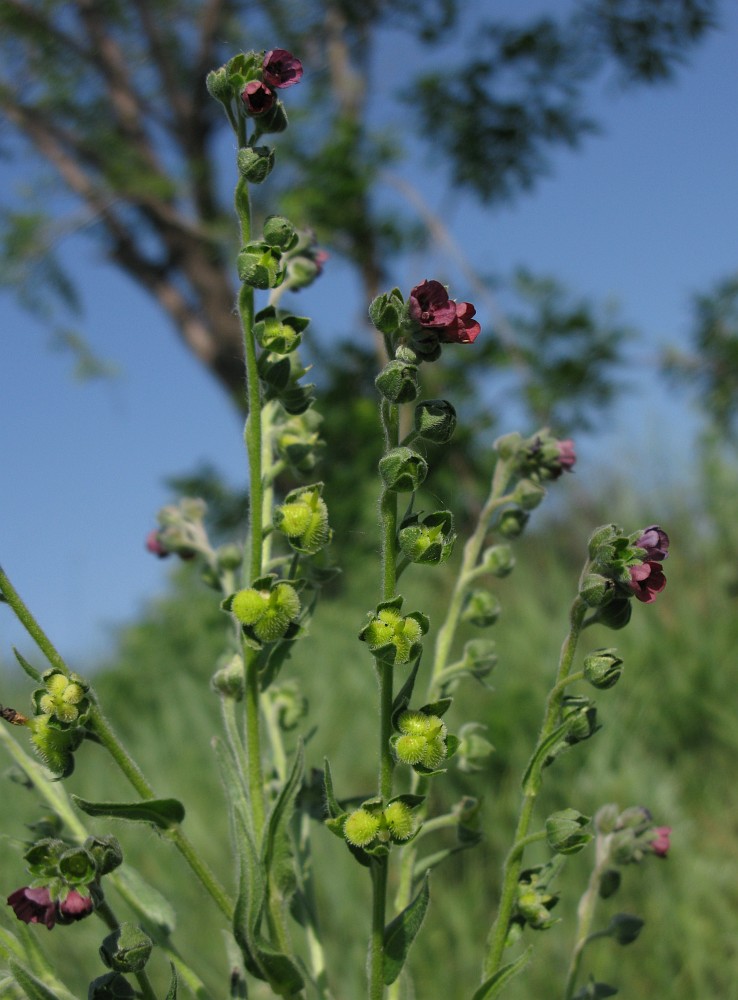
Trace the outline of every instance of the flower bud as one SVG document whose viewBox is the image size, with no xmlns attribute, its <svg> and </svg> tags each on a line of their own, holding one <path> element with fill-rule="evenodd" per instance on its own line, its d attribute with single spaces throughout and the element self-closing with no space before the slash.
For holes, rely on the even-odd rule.
<svg viewBox="0 0 738 1000">
<path fill-rule="evenodd" d="M 375 385 L 379 393 L 390 402 L 396 404 L 410 402 L 417 398 L 418 390 L 418 369 L 416 364 L 407 364 L 396 359 L 389 362 L 379 374 L 375 380 Z"/>
<path fill-rule="evenodd" d="M 206 77 L 206 87 L 210 95 L 217 100 L 224 101 L 228 101 L 231 96 L 231 89 L 228 72 L 225 66 L 215 70 L 210 71 Z"/>
<path fill-rule="evenodd" d="M 525 511 L 519 508 L 508 508 L 501 513 L 497 527 L 498 532 L 505 538 L 510 539 L 515 539 L 521 535 L 527 523 L 529 516 Z"/>
<path fill-rule="evenodd" d="M 458 735 L 460 741 L 457 753 L 457 763 L 460 770 L 466 773 L 472 773 L 483 769 L 488 757 L 494 752 L 494 747 L 481 733 L 487 728 L 483 724 L 475 722 L 468 722 L 461 726 Z"/>
<path fill-rule="evenodd" d="M 399 289 L 395 287 L 391 292 L 381 294 L 372 301 L 369 307 L 369 316 L 372 323 L 378 331 L 388 336 L 393 336 L 398 330 L 404 310 L 404 302 Z"/>
<path fill-rule="evenodd" d="M 344 835 L 349 844 L 358 847 L 364 847 L 370 844 L 376 837 L 379 832 L 380 820 L 378 816 L 363 807 L 351 813 L 346 819 L 344 827 Z"/>
<path fill-rule="evenodd" d="M 622 659 L 617 656 L 614 649 L 606 649 L 602 648 L 594 651 L 584 658 L 584 673 L 586 680 L 596 688 L 601 689 L 608 689 L 616 684 L 622 673 Z"/>
<path fill-rule="evenodd" d="M 494 442 L 493 447 L 500 459 L 507 462 L 517 457 L 524 445 L 523 437 L 517 432 L 513 432 L 499 438 Z"/>
<path fill-rule="evenodd" d="M 504 544 L 499 544 L 488 548 L 483 553 L 481 562 L 481 566 L 484 570 L 499 578 L 505 577 L 511 573 L 515 564 L 515 560 L 511 546 Z"/>
<path fill-rule="evenodd" d="M 478 590 L 469 593 L 465 600 L 464 609 L 461 616 L 461 620 L 480 628 L 487 627 L 495 623 L 499 617 L 501 610 L 499 599 L 488 591 Z"/>
<path fill-rule="evenodd" d="M 90 983 L 87 1000 L 134 1000 L 136 993 L 127 979 L 119 973 L 109 972 L 97 978 Z"/>
<path fill-rule="evenodd" d="M 139 927 L 129 922 L 123 922 L 119 927 L 104 939 L 100 948 L 100 957 L 106 966 L 116 972 L 123 973 L 134 973 L 139 972 L 145 967 L 153 947 L 152 939 Z"/>
<path fill-rule="evenodd" d="M 644 920 L 636 916 L 623 913 L 619 913 L 614 915 L 604 933 L 612 938 L 619 944 L 624 946 L 634 942 L 638 937 L 644 925 Z"/>
<path fill-rule="evenodd" d="M 567 809 L 553 814 L 546 821 L 545 825 L 547 842 L 550 848 L 558 854 L 569 855 L 577 853 L 585 847 L 593 838 L 592 834 L 581 832 L 590 822 L 589 817 L 584 816 L 574 809 Z"/>
<path fill-rule="evenodd" d="M 233 544 L 227 544 L 219 547 L 216 551 L 216 556 L 218 568 L 222 571 L 233 571 L 237 569 L 241 566 L 243 559 L 243 551 L 240 546 Z"/>
<path fill-rule="evenodd" d="M 621 874 L 617 869 L 611 868 L 607 868 L 603 873 L 600 879 L 598 890 L 599 898 L 607 899 L 614 895 L 619 889 L 621 882 Z"/>
<path fill-rule="evenodd" d="M 551 879 L 548 866 L 538 866 L 521 872 L 519 877 L 517 889 L 517 896 L 515 905 L 516 915 L 532 928 L 538 930 L 546 930 L 556 922 L 549 914 L 559 900 L 559 894 L 550 892 L 548 884 Z"/>
<path fill-rule="evenodd" d="M 219 668 L 213 676 L 211 682 L 213 689 L 223 696 L 229 697 L 236 701 L 241 701 L 244 695 L 245 685 L 243 662 L 241 655 L 234 654 L 225 665 Z"/>
<path fill-rule="evenodd" d="M 120 866 L 123 861 L 123 853 L 117 838 L 111 835 L 105 836 L 90 836 L 85 840 L 84 847 L 94 858 L 98 878 L 108 874 Z"/>
<path fill-rule="evenodd" d="M 270 133 L 277 133 L 285 131 L 288 125 L 288 120 L 286 111 L 283 102 L 276 99 L 269 109 L 265 112 L 260 114 L 257 125 L 259 134 Z"/>
<path fill-rule="evenodd" d="M 450 440 L 455 430 L 457 421 L 456 412 L 450 402 L 442 399 L 433 399 L 420 402 L 415 409 L 415 429 L 420 437 L 437 444 L 444 444 Z"/>
<path fill-rule="evenodd" d="M 278 287 L 283 281 L 285 272 L 280 253 L 265 242 L 254 241 L 248 244 L 238 254 L 236 263 L 239 279 L 246 284 L 258 289 L 268 289 Z"/>
<path fill-rule="evenodd" d="M 287 218 L 277 215 L 270 215 L 265 220 L 263 228 L 263 239 L 266 244 L 284 253 L 295 247 L 299 238 L 296 228 Z"/>
<path fill-rule="evenodd" d="M 531 479 L 522 479 L 518 483 L 514 491 L 512 499 L 516 503 L 525 511 L 531 511 L 540 505 L 546 495 L 546 490 L 538 483 Z"/>
<path fill-rule="evenodd" d="M 615 584 L 613 580 L 598 573 L 589 573 L 583 578 L 579 591 L 579 595 L 586 604 L 590 607 L 600 608 L 609 603 L 615 595 Z"/>
<path fill-rule="evenodd" d="M 379 463 L 379 472 L 386 490 L 399 493 L 408 492 L 414 492 L 423 482 L 427 474 L 427 463 L 419 454 L 406 447 L 399 447 L 391 450 L 384 455 Z"/>
<path fill-rule="evenodd" d="M 567 743 L 574 744 L 587 740 L 600 728 L 597 723 L 597 712 L 596 707 L 592 701 L 586 697 L 572 695 L 565 696 L 562 702 L 562 720 L 568 722 L 568 730 L 565 738 Z"/>
<path fill-rule="evenodd" d="M 596 621 L 601 624 L 614 630 L 618 630 L 624 627 L 629 623 L 632 612 L 632 606 L 629 599 L 617 597 L 608 603 L 606 606 L 598 608 L 596 615 Z"/>
<path fill-rule="evenodd" d="M 275 158 L 275 149 L 265 146 L 254 147 L 247 146 L 239 149 L 237 156 L 237 166 L 240 174 L 247 181 L 254 184 L 263 182 L 273 169 Z"/>
</svg>

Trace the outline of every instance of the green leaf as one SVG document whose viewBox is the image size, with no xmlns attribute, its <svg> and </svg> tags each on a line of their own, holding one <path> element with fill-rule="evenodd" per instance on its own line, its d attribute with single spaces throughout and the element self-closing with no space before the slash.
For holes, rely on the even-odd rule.
<svg viewBox="0 0 738 1000">
<path fill-rule="evenodd" d="M 17 983 L 22 989 L 29 1000 L 62 1000 L 61 996 L 53 991 L 38 979 L 24 966 L 12 959 L 9 961 L 9 969 Z"/>
<path fill-rule="evenodd" d="M 133 821 L 148 822 L 161 829 L 171 829 L 183 821 L 185 814 L 184 806 L 177 799 L 153 799 L 130 803 L 98 802 L 91 802 L 72 794 L 73 802 L 85 813 L 92 816 L 105 816 Z"/>
<path fill-rule="evenodd" d="M 24 671 L 35 683 L 42 683 L 42 674 L 32 666 L 18 650 L 13 646 L 13 652 L 19 664 Z"/>
<path fill-rule="evenodd" d="M 176 928 L 176 914 L 173 907 L 165 897 L 145 880 L 138 870 L 127 863 L 115 872 L 115 885 L 117 890 L 134 910 L 140 918 L 152 924 L 162 934 L 169 936 Z"/>
<path fill-rule="evenodd" d="M 342 808 L 335 797 L 330 766 L 327 757 L 324 760 L 324 782 L 326 803 L 330 818 L 334 819 L 346 815 L 346 811 Z"/>
<path fill-rule="evenodd" d="M 296 887 L 296 878 L 289 832 L 289 827 L 294 811 L 296 797 L 301 787 L 304 771 L 304 749 L 302 741 L 299 740 L 292 769 L 273 806 L 266 825 L 266 831 L 262 851 L 263 864 L 267 879 L 276 887 L 283 897 L 288 898 L 292 896 Z"/>
<path fill-rule="evenodd" d="M 504 988 L 527 964 L 531 956 L 533 948 L 529 946 L 516 960 L 504 966 L 482 984 L 474 994 L 471 1000 L 490 1000 L 499 995 Z"/>
<path fill-rule="evenodd" d="M 169 988 L 165 1000 L 177 1000 L 177 985 L 178 985 L 176 969 L 174 964 L 170 963 L 171 973 L 171 979 Z"/>
<path fill-rule="evenodd" d="M 522 781 L 522 789 L 526 794 L 530 793 L 537 794 L 540 788 L 541 780 L 541 771 L 545 761 L 549 754 L 561 741 L 569 729 L 569 724 L 565 722 L 559 726 L 543 741 L 536 747 L 524 774 Z"/>
<path fill-rule="evenodd" d="M 426 872 L 421 889 L 410 904 L 387 925 L 384 932 L 384 951 L 385 955 L 384 972 L 384 983 L 390 986 L 400 974 L 410 948 L 422 924 L 429 902 L 429 877 Z"/>
</svg>

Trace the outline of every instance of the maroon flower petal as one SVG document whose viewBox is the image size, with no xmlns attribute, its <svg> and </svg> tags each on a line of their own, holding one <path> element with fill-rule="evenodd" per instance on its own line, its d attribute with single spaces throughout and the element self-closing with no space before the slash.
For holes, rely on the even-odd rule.
<svg viewBox="0 0 738 1000">
<path fill-rule="evenodd" d="M 303 68 L 300 60 L 285 49 L 273 49 L 266 53 L 262 65 L 262 73 L 264 82 L 270 87 L 277 89 L 282 89 L 292 86 L 300 81 L 303 74 Z"/>
<path fill-rule="evenodd" d="M 666 857 L 670 847 L 670 840 L 671 828 L 663 826 L 655 828 L 655 838 L 650 842 L 650 846 L 653 853 L 660 857 Z"/>
<path fill-rule="evenodd" d="M 250 81 L 245 87 L 241 95 L 243 101 L 247 110 L 251 115 L 256 116 L 263 114 L 271 110 L 275 100 L 275 96 L 271 89 L 260 81 Z"/>
<path fill-rule="evenodd" d="M 661 561 L 667 557 L 670 542 L 667 534 L 659 525 L 652 525 L 644 529 L 643 533 L 635 543 L 637 547 L 645 549 L 647 553 L 647 559 Z"/>
<path fill-rule="evenodd" d="M 93 899 L 89 896 L 84 896 L 72 888 L 65 899 L 58 904 L 59 917 L 64 923 L 80 920 L 89 915 L 93 910 Z"/>
<path fill-rule="evenodd" d="M 660 563 L 655 561 L 648 561 L 643 563 L 630 567 L 630 588 L 638 600 L 644 603 L 652 603 L 656 597 L 665 587 L 667 582 Z"/>
<path fill-rule="evenodd" d="M 439 336 L 440 341 L 444 343 L 473 343 L 481 331 L 481 325 L 473 318 L 476 312 L 475 308 L 471 303 L 463 302 L 454 304 L 456 312 L 453 322 L 442 331 Z"/>
<path fill-rule="evenodd" d="M 166 558 L 170 553 L 168 549 L 162 544 L 156 530 L 152 530 L 147 536 L 145 545 L 147 550 L 160 558 Z"/>
<path fill-rule="evenodd" d="M 567 471 L 571 471 L 576 462 L 576 457 L 573 439 L 565 439 L 558 442 L 559 452 L 559 457 L 558 461 L 562 470 Z"/>
<path fill-rule="evenodd" d="M 7 902 L 13 909 L 18 919 L 28 924 L 35 923 L 44 923 L 49 930 L 53 928 L 57 918 L 57 906 L 51 899 L 49 890 L 44 887 L 35 889 L 27 887 L 23 887 L 10 894 L 7 898 Z"/>
<path fill-rule="evenodd" d="M 456 321 L 456 303 L 449 299 L 447 289 L 440 282 L 433 280 L 426 280 L 411 290 L 409 298 L 409 313 L 411 318 L 421 326 L 429 328 L 442 328 L 448 326 Z"/>
</svg>

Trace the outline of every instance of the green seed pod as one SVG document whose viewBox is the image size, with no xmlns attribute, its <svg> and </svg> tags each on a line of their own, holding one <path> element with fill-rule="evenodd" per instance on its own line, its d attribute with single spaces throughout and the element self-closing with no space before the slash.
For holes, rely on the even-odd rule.
<svg viewBox="0 0 738 1000">
<path fill-rule="evenodd" d="M 600 608 L 609 603 L 615 595 L 615 584 L 613 580 L 598 573 L 589 573 L 583 579 L 579 590 L 579 594 L 583 601 L 590 607 Z"/>
<path fill-rule="evenodd" d="M 284 503 L 276 508 L 274 514 L 274 527 L 288 536 L 290 544 L 295 550 L 312 556 L 329 543 L 332 535 L 328 522 L 328 509 L 322 498 L 322 483 L 292 491 L 287 496 Z"/>
<path fill-rule="evenodd" d="M 59 728 L 59 724 L 54 722 L 52 716 L 41 714 L 29 720 L 28 725 L 32 733 L 31 739 L 35 749 L 45 766 L 58 778 L 68 777 L 74 771 L 74 760 L 73 753 L 79 747 L 84 735 L 82 729 L 73 728 L 69 729 Z"/>
<path fill-rule="evenodd" d="M 501 605 L 498 598 L 487 590 L 476 590 L 468 594 L 465 600 L 464 609 L 461 616 L 461 620 L 481 628 L 490 626 L 497 621 L 501 612 Z"/>
<path fill-rule="evenodd" d="M 538 507 L 545 497 L 546 491 L 540 484 L 531 479 L 521 479 L 517 485 L 513 494 L 513 500 L 525 511 L 531 511 Z"/>
<path fill-rule="evenodd" d="M 590 819 L 573 809 L 566 809 L 549 816 L 545 825 L 547 842 L 550 848 L 558 854 L 569 855 L 577 853 L 585 847 L 593 838 L 591 834 L 583 832 L 583 828 L 589 824 Z"/>
<path fill-rule="evenodd" d="M 393 743 L 395 753 L 399 761 L 411 765 L 421 763 L 426 747 L 426 739 L 423 734 L 409 733 L 399 736 Z"/>
<path fill-rule="evenodd" d="M 360 808 L 349 815 L 346 819 L 344 827 L 344 835 L 347 842 L 357 847 L 364 847 L 370 844 L 376 837 L 379 832 L 380 824 L 379 817 L 365 809 Z"/>
<path fill-rule="evenodd" d="M 414 831 L 414 821 L 411 808 L 401 801 L 396 800 L 390 803 L 384 811 L 384 819 L 393 839 L 404 841 L 411 837 Z"/>
<path fill-rule="evenodd" d="M 504 544 L 501 544 L 492 546 L 485 550 L 482 557 L 481 564 L 486 571 L 499 578 L 503 578 L 511 573 L 515 565 L 515 559 L 510 545 Z"/>
<path fill-rule="evenodd" d="M 515 539 L 521 535 L 529 519 L 529 514 L 520 508 L 509 508 L 501 513 L 498 523 L 497 528 L 501 536 L 508 539 Z"/>
<path fill-rule="evenodd" d="M 83 847 L 94 857 L 98 878 L 108 874 L 123 863 L 123 854 L 118 840 L 112 835 L 102 837 L 91 836 L 86 839 Z"/>
<path fill-rule="evenodd" d="M 237 592 L 233 597 L 229 609 L 239 622 L 245 625 L 253 625 L 262 617 L 268 606 L 269 592 L 259 591 L 250 588 Z"/>
</svg>

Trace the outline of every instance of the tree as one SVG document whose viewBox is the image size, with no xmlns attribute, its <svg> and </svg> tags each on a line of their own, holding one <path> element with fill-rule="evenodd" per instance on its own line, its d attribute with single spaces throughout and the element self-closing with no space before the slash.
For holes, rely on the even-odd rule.
<svg viewBox="0 0 738 1000">
<path fill-rule="evenodd" d="M 181 338 L 240 408 L 244 406 L 240 332 L 234 313 L 230 211 L 218 182 L 220 110 L 207 95 L 204 75 L 240 47 L 270 47 L 274 40 L 300 54 L 310 68 L 301 114 L 310 118 L 309 139 L 281 147 L 292 163 L 291 193 L 285 192 L 284 205 L 297 221 L 314 226 L 321 241 L 356 266 L 367 302 L 388 278 L 390 260 L 443 220 L 424 209 L 420 227 L 413 218 L 398 223 L 379 208 L 374 192 L 383 170 L 404 151 L 399 136 L 373 136 L 366 123 L 374 104 L 395 99 L 390 91 L 401 86 L 408 126 L 442 152 L 439 163 L 451 182 L 488 205 L 528 190 L 547 169 L 549 152 L 557 145 L 575 146 L 596 126 L 586 113 L 587 88 L 608 68 L 630 84 L 665 81 L 715 21 L 716 0 L 581 0 L 572 11 L 516 25 L 487 21 L 483 7 L 450 0 L 307 0 L 297 5 L 287 0 L 156 0 L 78 0 L 62 5 L 44 0 L 0 0 L 0 103 L 6 153 L 29 155 L 35 191 L 25 205 L 0 208 L 1 280 L 37 311 L 73 310 L 80 300 L 54 247 L 68 230 L 82 225 L 106 257 L 156 300 Z M 529 398 L 535 402 L 537 336 L 521 336 L 510 326 L 503 350 L 489 348 L 486 359 L 519 366 L 531 384 Z M 408 56 L 398 78 L 383 86 L 371 76 L 381 29 L 405 33 Z M 598 344 L 587 361 L 601 380 L 616 355 L 617 332 L 584 316 L 581 330 L 592 327 Z M 435 51 L 443 52 L 442 71 L 404 75 Z M 551 418 L 562 391 L 553 382 L 543 418 Z M 571 344 L 571 328 L 548 334 Z M 47 166 L 52 168 L 56 186 L 50 187 Z M 446 55 L 451 37 L 456 51 Z"/>
</svg>

